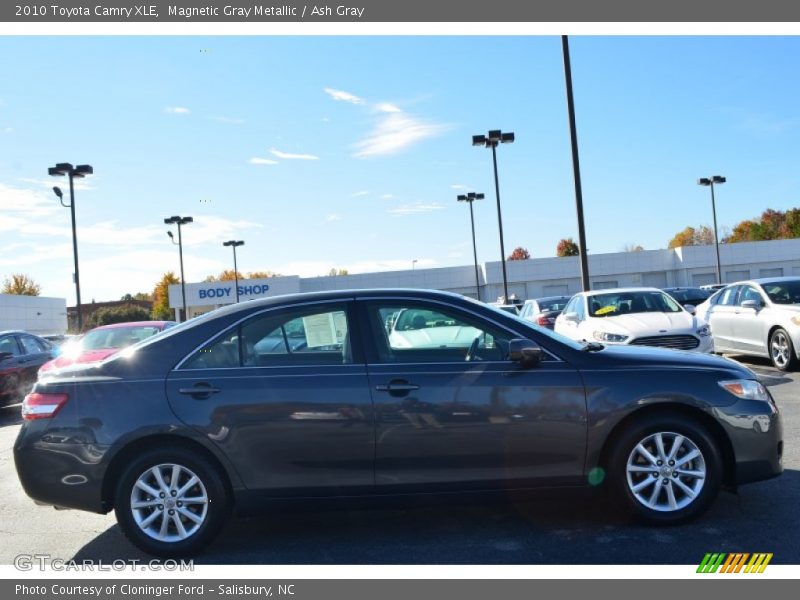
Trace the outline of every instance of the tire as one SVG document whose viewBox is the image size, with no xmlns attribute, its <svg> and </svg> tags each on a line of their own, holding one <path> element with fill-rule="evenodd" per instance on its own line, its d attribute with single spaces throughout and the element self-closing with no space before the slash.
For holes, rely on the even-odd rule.
<svg viewBox="0 0 800 600">
<path fill-rule="evenodd" d="M 784 328 L 777 328 L 771 335 L 769 341 L 769 353 L 772 364 L 781 371 L 789 371 L 794 370 L 797 366 L 797 360 L 791 338 Z"/>
<path fill-rule="evenodd" d="M 169 446 L 165 448 L 149 450 L 131 460 L 121 472 L 115 491 L 115 512 L 118 523 L 124 534 L 137 548 L 151 555 L 162 557 L 190 556 L 200 551 L 216 537 L 230 514 L 230 500 L 223 477 L 218 468 L 201 454 L 180 446 Z M 178 474 L 178 483 L 172 487 L 173 472 Z M 159 485 L 156 471 L 160 474 L 163 485 Z M 189 484 L 194 477 L 198 483 Z M 166 530 L 161 527 L 166 519 Z M 137 481 L 144 486 L 137 488 Z M 134 499 L 140 506 L 133 506 Z"/>
<path fill-rule="evenodd" d="M 715 499 L 721 486 L 723 465 L 720 448 L 707 429 L 692 419 L 684 416 L 661 413 L 647 416 L 627 427 L 617 439 L 609 455 L 608 465 L 610 492 L 637 519 L 653 525 L 677 525 L 697 518 L 708 509 Z M 675 456 L 674 465 L 669 464 L 673 442 L 683 438 Z M 637 448 L 642 444 L 656 462 L 651 462 Z M 684 464 L 680 462 L 696 451 L 700 455 Z M 658 436 L 664 448 L 664 454 L 658 454 Z M 676 474 L 672 469 L 678 465 L 684 474 Z M 703 472 L 705 477 L 695 476 Z"/>
</svg>

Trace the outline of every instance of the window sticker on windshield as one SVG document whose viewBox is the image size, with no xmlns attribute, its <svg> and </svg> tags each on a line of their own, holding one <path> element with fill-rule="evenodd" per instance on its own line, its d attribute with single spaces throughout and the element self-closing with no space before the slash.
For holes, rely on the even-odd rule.
<svg viewBox="0 0 800 600">
<path fill-rule="evenodd" d="M 303 317 L 303 323 L 305 331 L 307 344 L 307 348 L 330 346 L 342 343 L 346 332 L 346 322 L 344 313 L 325 313 Z"/>
<path fill-rule="evenodd" d="M 603 307 L 595 311 L 594 315 L 602 315 L 610 313 L 615 311 L 616 307 L 612 305 L 608 305 L 608 306 Z"/>
</svg>

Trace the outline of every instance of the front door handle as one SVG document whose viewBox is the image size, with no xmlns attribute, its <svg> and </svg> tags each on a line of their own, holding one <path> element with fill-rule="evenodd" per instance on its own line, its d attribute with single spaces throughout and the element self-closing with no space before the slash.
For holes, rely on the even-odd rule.
<svg viewBox="0 0 800 600">
<path fill-rule="evenodd" d="M 181 394 L 189 395 L 196 399 L 206 399 L 212 395 L 223 391 L 218 388 L 214 387 L 209 383 L 202 382 L 196 384 L 190 388 L 179 388 L 178 391 Z"/>
<path fill-rule="evenodd" d="M 377 391 L 387 392 L 393 396 L 404 396 L 413 391 L 418 390 L 420 386 L 415 384 L 409 383 L 407 380 L 395 379 L 386 384 L 376 386 Z"/>
</svg>

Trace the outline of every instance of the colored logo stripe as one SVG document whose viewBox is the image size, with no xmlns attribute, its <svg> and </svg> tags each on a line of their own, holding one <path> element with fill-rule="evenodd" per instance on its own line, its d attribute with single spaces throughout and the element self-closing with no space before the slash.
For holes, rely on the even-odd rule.
<svg viewBox="0 0 800 600">
<path fill-rule="evenodd" d="M 773 553 L 733 553 L 729 554 L 725 553 L 706 553 L 696 572 L 701 573 L 736 573 L 742 572 L 747 573 L 763 573 L 773 556 Z"/>
</svg>

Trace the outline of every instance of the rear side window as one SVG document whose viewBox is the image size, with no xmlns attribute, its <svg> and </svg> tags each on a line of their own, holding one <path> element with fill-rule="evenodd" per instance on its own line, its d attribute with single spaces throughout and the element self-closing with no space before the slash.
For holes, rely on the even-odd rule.
<svg viewBox="0 0 800 600">
<path fill-rule="evenodd" d="M 37 354 L 42 353 L 47 351 L 43 344 L 42 344 L 36 339 L 32 337 L 28 336 L 21 336 L 20 339 L 26 354 Z"/>
<path fill-rule="evenodd" d="M 352 364 L 347 313 L 344 305 L 324 307 L 306 307 L 292 311 L 283 311 L 277 315 L 273 312 L 255 317 L 229 330 L 206 347 L 201 348 L 182 365 L 181 369 L 259 367 Z"/>
</svg>

